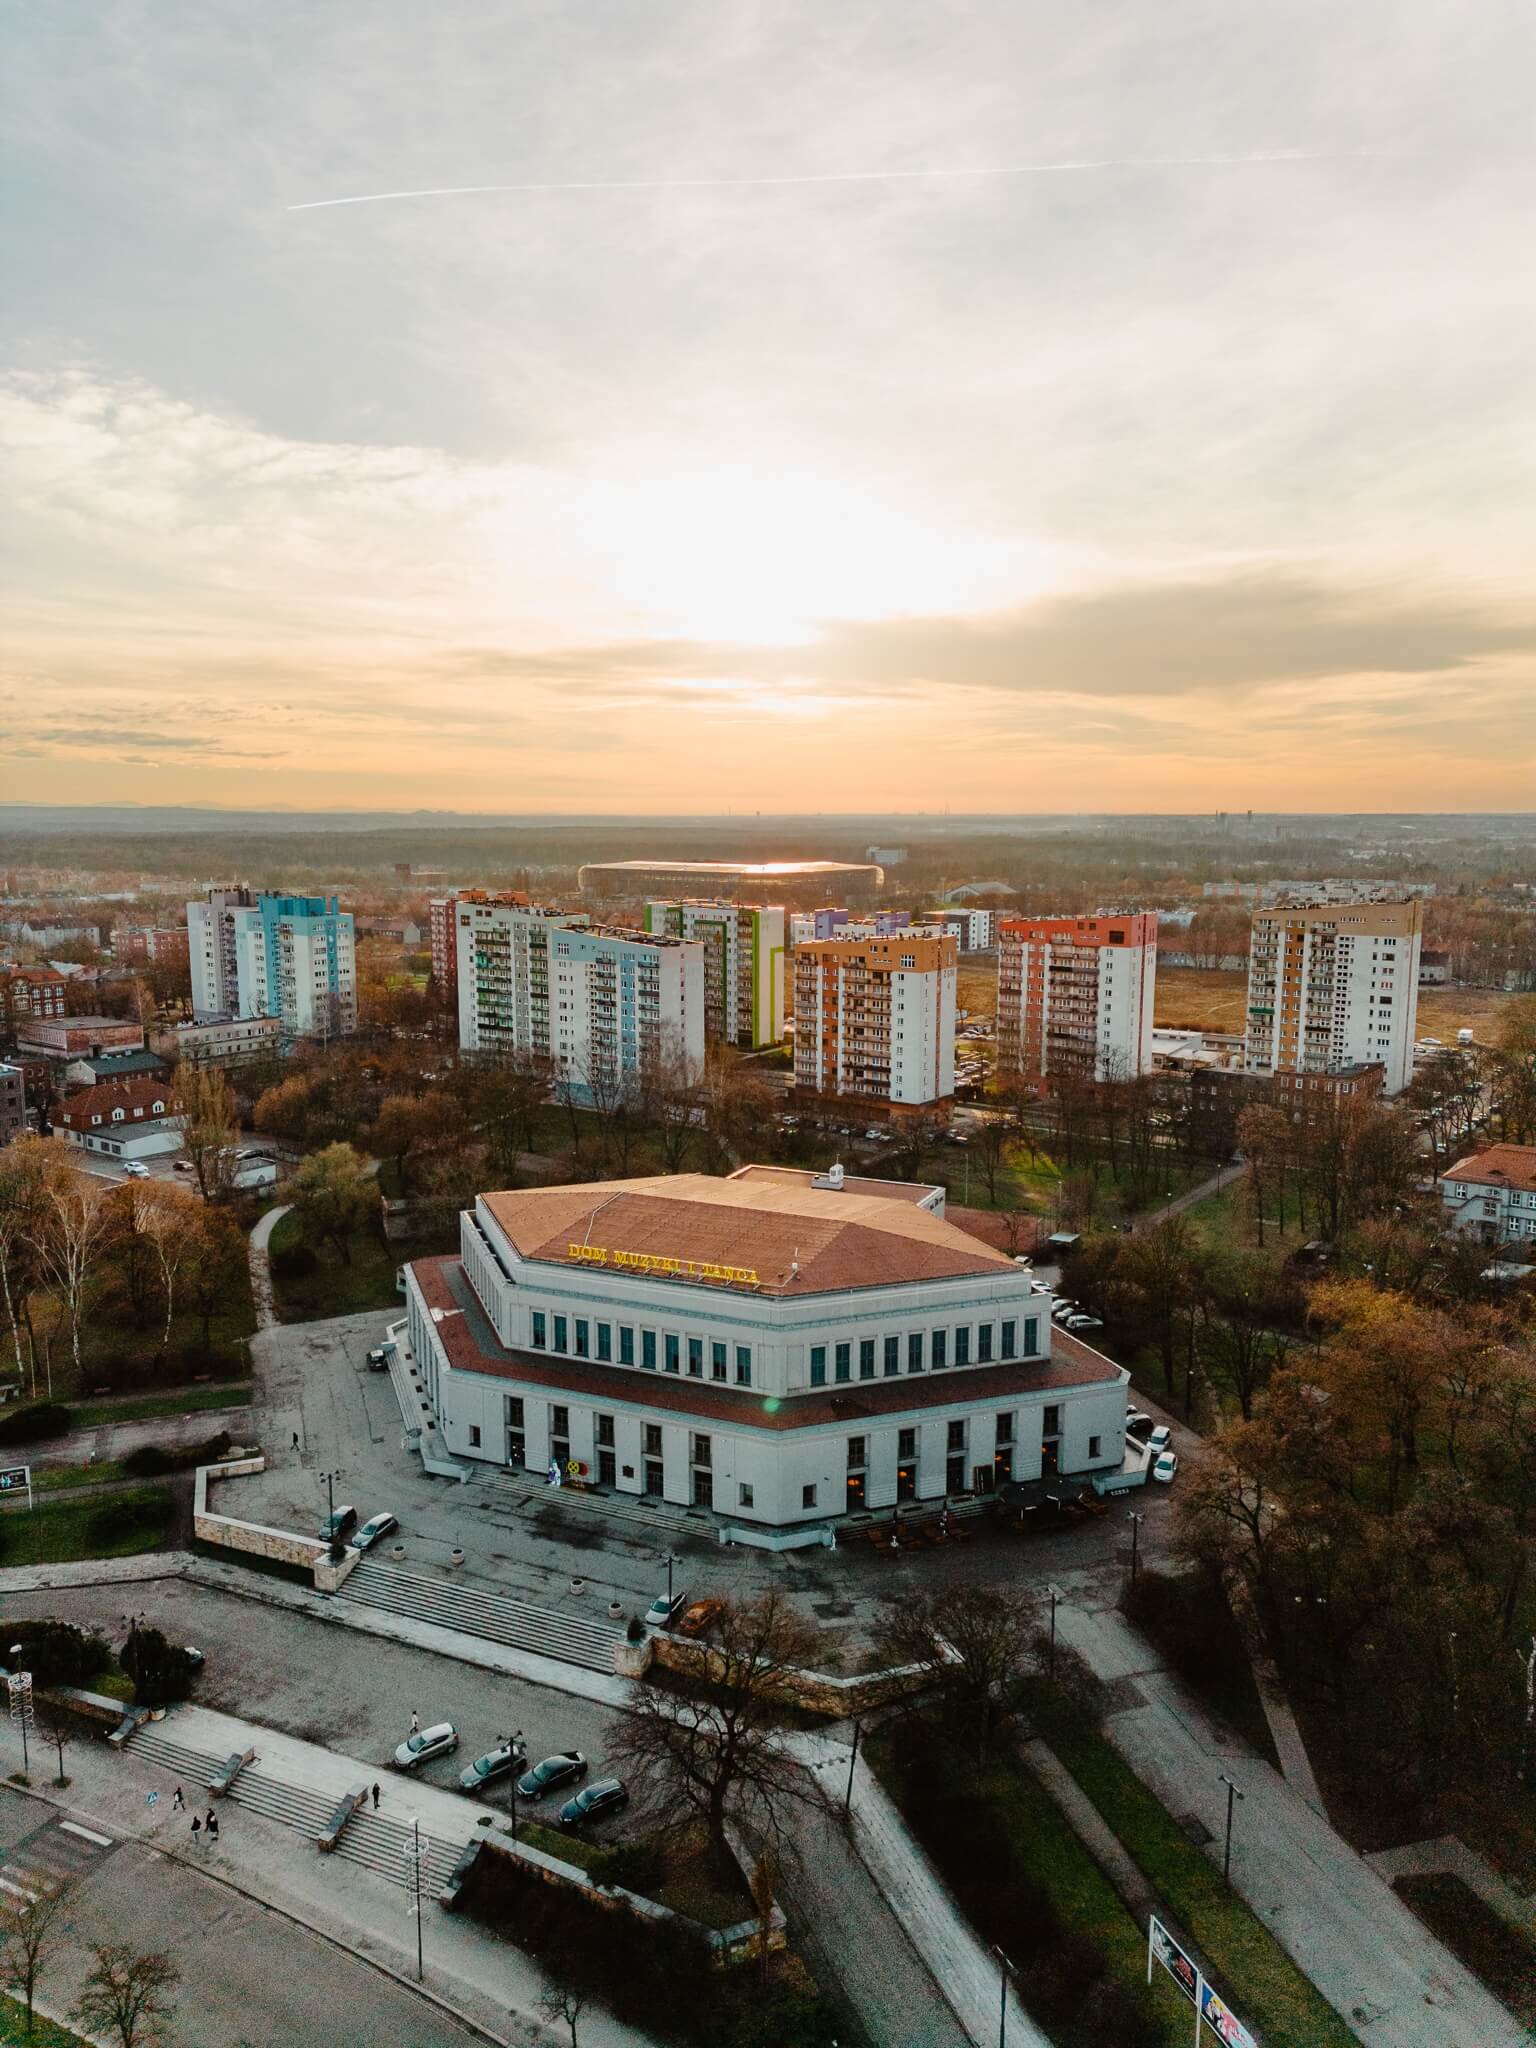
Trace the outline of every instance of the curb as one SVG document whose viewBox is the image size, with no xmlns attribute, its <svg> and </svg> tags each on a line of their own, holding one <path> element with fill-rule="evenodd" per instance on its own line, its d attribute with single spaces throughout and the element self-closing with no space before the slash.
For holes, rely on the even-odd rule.
<svg viewBox="0 0 1536 2048">
<path fill-rule="evenodd" d="M 417 1982 L 412 1976 L 377 1957 L 351 1946 L 348 1942 L 251 1890 L 234 1880 L 173 1848 L 127 1829 L 118 1829 L 119 1839 L 127 1838 L 229 1890 L 253 1904 L 328 1943 L 434 2007 L 493 2048 L 518 2048 L 511 2037 L 494 2033 L 447 1998 Z M 9 1786 L 11 1790 L 76 1819 L 82 1824 L 101 1825 L 99 1818 L 35 1787 Z"/>
</svg>

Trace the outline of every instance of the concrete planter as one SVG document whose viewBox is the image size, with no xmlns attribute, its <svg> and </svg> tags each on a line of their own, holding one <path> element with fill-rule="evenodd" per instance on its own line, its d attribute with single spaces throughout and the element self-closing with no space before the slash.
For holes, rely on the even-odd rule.
<svg viewBox="0 0 1536 2048">
<path fill-rule="evenodd" d="M 570 1581 L 570 1592 L 574 1595 L 584 1595 L 587 1589 L 585 1577 L 572 1577 Z"/>
<path fill-rule="evenodd" d="M 465 1553 L 461 1548 L 455 1547 L 450 1556 L 450 1564 L 456 1568 L 462 1566 L 465 1560 Z"/>
<path fill-rule="evenodd" d="M 623 1608 L 621 1601 L 615 1600 L 609 1603 L 608 1611 L 610 1619 L 617 1620 L 622 1618 Z"/>
<path fill-rule="evenodd" d="M 391 1556 L 394 1561 L 403 1561 L 406 1555 L 406 1551 L 404 1545 L 394 1545 L 391 1550 Z"/>
</svg>

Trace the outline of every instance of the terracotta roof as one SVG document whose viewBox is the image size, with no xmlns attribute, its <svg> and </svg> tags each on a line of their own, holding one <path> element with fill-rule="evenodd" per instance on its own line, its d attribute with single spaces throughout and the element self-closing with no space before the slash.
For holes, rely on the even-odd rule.
<svg viewBox="0 0 1536 2048">
<path fill-rule="evenodd" d="M 114 1110 L 122 1110 L 126 1121 L 140 1121 L 153 1116 L 156 1102 L 162 1105 L 162 1114 L 175 1112 L 180 1106 L 168 1081 L 154 1078 L 102 1082 L 66 1097 L 59 1106 L 56 1121 L 70 1127 L 89 1126 L 96 1115 L 105 1123 L 112 1121 Z"/>
<path fill-rule="evenodd" d="M 646 1257 L 678 1264 L 648 1269 L 657 1275 L 780 1297 L 1011 1271 L 1011 1260 L 909 1203 L 849 1190 L 825 1191 L 797 1184 L 682 1174 L 634 1180 L 488 1193 L 479 1198 L 522 1257 L 572 1264 L 571 1247 L 589 1247 L 593 1264 L 618 1264 L 643 1277 Z"/>
<path fill-rule="evenodd" d="M 1465 1158 L 1447 1169 L 1440 1177 L 1442 1181 L 1464 1181 L 1536 1193 L 1536 1147 L 1513 1144 L 1499 1144 Z"/>
<path fill-rule="evenodd" d="M 1001 1211 L 977 1209 L 953 1204 L 946 1204 L 945 1218 L 961 1231 L 1005 1253 L 1009 1250 L 1009 1220 Z M 1018 1227 L 1016 1251 L 1019 1256 L 1030 1256 L 1045 1233 L 1044 1225 L 1038 1217 L 1026 1217 Z"/>
<path fill-rule="evenodd" d="M 843 1191 L 890 1200 L 904 1201 L 916 1205 L 937 1191 L 932 1184 L 913 1183 L 849 1174 L 844 1174 Z M 778 1183 L 787 1186 L 810 1187 L 819 1176 L 815 1169 L 759 1164 L 748 1164 L 738 1169 L 728 1177 L 735 1181 L 750 1181 L 757 1185 Z"/>
<path fill-rule="evenodd" d="M 586 1399 L 617 1402 L 777 1431 L 837 1423 L 877 1422 L 888 1415 L 963 1401 L 1000 1401 L 1037 1392 L 1119 1382 L 1121 1369 L 1105 1356 L 1053 1329 L 1051 1357 L 1043 1360 L 958 1368 L 773 1399 L 762 1392 L 640 1369 L 510 1349 L 500 1343 L 455 1255 L 413 1261 L 412 1270 L 429 1309 L 443 1312 L 433 1327 L 453 1370 L 480 1373 Z"/>
</svg>

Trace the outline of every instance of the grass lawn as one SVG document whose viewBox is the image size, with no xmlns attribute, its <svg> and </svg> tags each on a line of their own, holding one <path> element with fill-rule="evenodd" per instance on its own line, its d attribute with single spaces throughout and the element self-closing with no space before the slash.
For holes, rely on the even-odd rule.
<svg viewBox="0 0 1536 2048">
<path fill-rule="evenodd" d="M 251 1403 L 254 1381 L 247 1379 L 220 1386 L 191 1386 L 169 1393 L 149 1396 L 131 1397 L 70 1405 L 74 1426 L 79 1428 L 100 1426 L 112 1423 L 246 1407 Z"/>
<path fill-rule="evenodd" d="M 1398 1877 L 1393 1887 L 1426 1926 L 1500 2000 L 1512 2010 L 1526 2028 L 1536 2030 L 1536 1942 L 1507 1923 L 1456 1874 L 1446 1873 Z"/>
<path fill-rule="evenodd" d="M 966 1788 L 993 1808 L 1010 1841 L 1021 1844 L 1030 1884 L 1040 1888 L 1063 1931 L 1096 1945 L 1107 1975 L 1132 1995 L 1146 1990 L 1146 1937 L 1039 1781 L 1019 1758 L 1001 1757 L 966 1774 Z M 907 1786 L 889 1736 L 879 1731 L 865 1740 L 864 1755 L 922 1840 L 922 1814 L 906 1797 Z M 1180 1993 L 1159 1974 L 1147 1996 L 1168 2048 L 1181 2048 L 1190 2038 L 1189 2006 Z M 1005 1907 L 994 1924 L 983 1924 L 973 1907 L 972 1916 L 984 1940 L 995 1940 L 1018 1961 L 1032 1943 L 1029 1929 L 1009 1925 Z M 965 1904 L 959 1871 L 947 1868 L 943 1845 L 924 1842 Z M 1027 1969 L 1020 1990 L 1026 2009 L 1030 2006 Z M 995 1904 L 999 1895 L 987 1884 L 981 1896 Z M 1077 2036 L 1052 2035 L 1064 2043 Z"/>
<path fill-rule="evenodd" d="M 1241 2016 L 1277 2043 L 1306 2043 L 1308 2048 L 1348 2048 L 1355 2036 L 1247 1906 L 1224 1886 L 1219 1871 L 1182 1830 L 1100 1731 L 1064 1695 L 1049 1696 L 1042 1690 L 1034 1717 L 1041 1733 L 1172 1912 L 1228 1982 Z"/>
<path fill-rule="evenodd" d="M 162 1547 L 174 1522 L 175 1501 L 168 1487 L 148 1485 L 102 1498 L 88 1497 L 73 1501 L 54 1502 L 25 1513 L 8 1514 L 0 1525 L 0 1559 L 6 1566 L 73 1561 L 88 1558 L 129 1556 Z M 142 1507 L 146 1515 L 142 1525 L 104 1539 L 90 1528 L 96 1515 L 125 1507 Z"/>
<path fill-rule="evenodd" d="M 106 1461 L 88 1463 L 34 1467 L 32 1484 L 35 1492 L 41 1493 L 65 1491 L 85 1486 L 97 1486 L 122 1480 L 126 1476 L 121 1461 Z"/>
<path fill-rule="evenodd" d="M 0 2048 L 90 2048 L 85 2037 L 36 2013 L 31 2034 L 26 2031 L 24 2003 L 0 1993 Z"/>
<path fill-rule="evenodd" d="M 376 1309 L 403 1307 L 396 1285 L 397 1268 L 412 1259 L 455 1250 L 458 1243 L 457 1221 L 446 1223 L 440 1235 L 388 1244 L 375 1227 L 356 1233 L 351 1242 L 351 1264 L 342 1263 L 330 1245 L 318 1248 L 316 1268 L 306 1273 L 284 1273 L 281 1268 L 281 1255 L 304 1244 L 303 1228 L 296 1214 L 290 1212 L 274 1227 L 268 1249 L 273 1257 L 274 1301 L 283 1322 L 316 1320 Z"/>
<path fill-rule="evenodd" d="M 1195 1203 L 1183 1213 L 1186 1221 L 1193 1227 L 1206 1247 L 1213 1251 L 1258 1250 L 1257 1237 L 1241 1181 L 1237 1181 Z M 1315 1234 L 1301 1228 L 1293 1204 L 1289 1204 L 1284 1228 L 1274 1214 L 1265 1214 L 1265 1251 L 1273 1254 L 1277 1264 Z"/>
</svg>

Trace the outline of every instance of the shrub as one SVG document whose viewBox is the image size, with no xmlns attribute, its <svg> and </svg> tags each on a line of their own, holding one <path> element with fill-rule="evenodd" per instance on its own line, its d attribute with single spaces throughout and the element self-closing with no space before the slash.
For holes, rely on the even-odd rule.
<svg viewBox="0 0 1536 2048">
<path fill-rule="evenodd" d="M 133 1476 L 159 1476 L 177 1469 L 177 1458 L 172 1452 L 157 1444 L 146 1444 L 138 1447 L 127 1454 L 122 1461 L 124 1471 Z"/>
<path fill-rule="evenodd" d="M 270 1265 L 274 1278 L 291 1280 L 309 1276 L 317 1270 L 318 1260 L 315 1250 L 301 1242 L 271 1254 Z"/>
<path fill-rule="evenodd" d="M 143 1445 L 128 1453 L 122 1461 L 124 1470 L 134 1476 L 158 1476 L 216 1461 L 227 1453 L 233 1441 L 227 1431 L 220 1431 L 214 1436 L 195 1445 L 166 1447 L 154 1444 Z"/>
<path fill-rule="evenodd" d="M 650 1843 L 621 1843 L 602 1851 L 589 1865 L 589 1875 L 600 1885 L 620 1888 L 653 1898 L 664 1878 L 665 1866 L 661 1852 Z"/>
<path fill-rule="evenodd" d="M 66 1434 L 73 1425 L 72 1411 L 60 1403 L 44 1402 L 13 1410 L 0 1416 L 0 1443 L 25 1444 Z"/>
<path fill-rule="evenodd" d="M 10 1623 L 6 1643 L 18 1642 L 23 1646 L 22 1667 L 30 1671 L 38 1685 L 84 1686 L 96 1678 L 112 1661 L 111 1647 L 103 1636 L 60 1621 L 39 1619 Z"/>
<path fill-rule="evenodd" d="M 132 1633 L 119 1658 L 123 1668 L 134 1681 L 136 1704 L 161 1706 L 185 1697 L 190 1688 L 196 1667 L 183 1648 L 172 1643 L 158 1629 L 138 1629 Z"/>
</svg>

